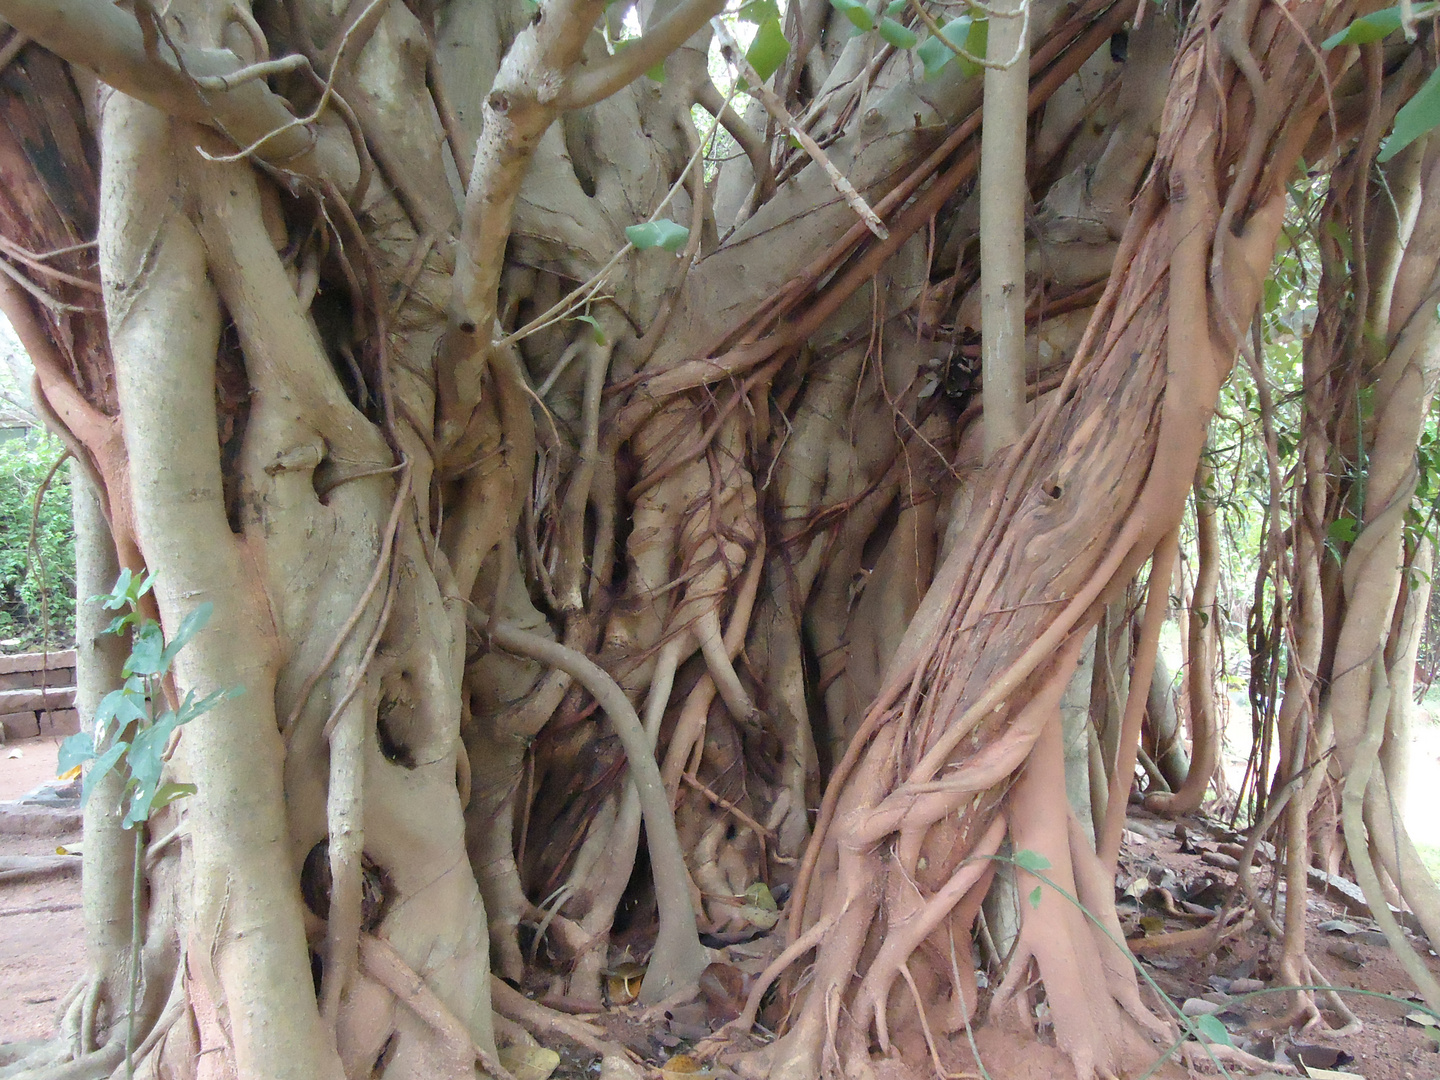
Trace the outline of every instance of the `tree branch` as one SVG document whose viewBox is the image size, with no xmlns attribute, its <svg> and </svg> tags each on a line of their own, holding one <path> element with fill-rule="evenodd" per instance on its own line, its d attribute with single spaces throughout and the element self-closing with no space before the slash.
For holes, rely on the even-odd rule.
<svg viewBox="0 0 1440 1080">
<path fill-rule="evenodd" d="M 147 52 L 143 31 L 134 15 L 104 0 L 0 0 L 0 17 L 66 61 L 89 70 L 107 84 L 170 115 L 198 122 L 219 130 L 239 146 L 258 144 L 256 155 L 280 169 L 305 176 L 333 179 L 342 190 L 350 190 L 358 173 L 358 164 L 347 140 L 325 138 L 314 126 L 300 126 L 282 98 L 270 90 L 262 79 L 248 79 L 227 89 L 209 91 L 203 87 L 218 86 L 247 66 L 230 50 L 194 48 L 161 44 Z"/>
<path fill-rule="evenodd" d="M 468 182 L 446 334 L 441 340 L 437 365 L 437 432 L 444 454 L 463 442 L 489 360 L 502 273 L 515 202 L 539 141 L 563 107 L 562 95 L 565 78 L 579 60 L 592 29 L 604 11 L 604 0 L 549 0 L 532 23 L 515 38 L 482 105 L 482 128 Z"/>
<path fill-rule="evenodd" d="M 724 8 L 724 0 L 683 0 L 648 31 L 608 58 L 583 68 L 570 82 L 564 98 L 564 109 L 582 108 L 608 97 L 663 60 L 682 45 Z"/>
</svg>

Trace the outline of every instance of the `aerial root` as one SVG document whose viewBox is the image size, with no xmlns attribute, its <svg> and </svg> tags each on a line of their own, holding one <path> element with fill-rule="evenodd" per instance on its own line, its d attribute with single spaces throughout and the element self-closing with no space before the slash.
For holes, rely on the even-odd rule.
<svg viewBox="0 0 1440 1080">
<path fill-rule="evenodd" d="M 990 868 L 989 857 L 995 854 L 1006 833 L 1006 822 L 1003 816 L 997 816 L 975 847 L 972 856 L 963 862 L 947 882 L 917 910 L 901 920 L 889 923 L 885 939 L 861 984 L 853 1011 L 858 1030 L 866 1033 L 873 1020 L 881 1050 L 888 1053 L 890 1044 L 885 1006 L 895 979 L 903 976 L 913 987 L 913 979 L 907 968 L 909 958 L 932 933 L 936 932 L 955 908 L 984 877 Z M 919 1014 L 924 1022 L 923 1008 Z"/>
<path fill-rule="evenodd" d="M 1130 1016 L 1142 1009 L 1132 971 L 1127 975 L 1107 953 L 1123 946 L 1123 939 L 1105 940 L 1116 931 L 1108 892 L 1098 884 L 1097 867 L 1087 864 L 1088 853 L 1077 861 L 1071 849 L 1076 835 L 1065 794 L 1062 738 L 1058 710 L 1042 731 L 1009 796 L 1011 838 L 1017 850 L 1033 851 L 1049 862 L 1044 882 L 1019 866 L 1015 869 L 1017 894 L 1030 897 L 1030 903 L 1021 903 L 1022 923 L 1015 955 L 990 1007 L 992 1017 L 1011 1004 L 1023 1006 L 1022 989 L 1027 982 L 1032 959 L 1044 985 L 1057 1046 L 1069 1057 L 1081 1080 L 1112 1072 L 1132 1056 L 1139 1057 L 1150 1040 L 1141 1040 Z M 1093 985 L 1087 973 L 1105 972 L 1103 991 Z M 1078 905 L 1094 905 L 1097 928 Z M 1158 1034 L 1152 1022 L 1141 1021 L 1137 1026 L 1148 1034 Z"/>
</svg>

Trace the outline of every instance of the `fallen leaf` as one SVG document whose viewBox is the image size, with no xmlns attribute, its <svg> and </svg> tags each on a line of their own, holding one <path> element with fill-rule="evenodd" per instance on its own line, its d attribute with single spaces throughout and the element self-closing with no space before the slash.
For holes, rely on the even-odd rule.
<svg viewBox="0 0 1440 1080">
<path fill-rule="evenodd" d="M 762 882 L 757 882 L 747 888 L 745 895 L 747 905 L 753 906 L 768 911 L 778 911 L 778 905 L 767 885 Z"/>
<path fill-rule="evenodd" d="M 772 909 L 767 909 L 746 903 L 737 910 L 737 916 L 752 925 L 765 930 L 773 928 L 779 920 L 779 911 Z"/>
<path fill-rule="evenodd" d="M 713 1075 L 711 1070 L 702 1067 L 698 1061 L 689 1055 L 685 1054 L 676 1054 L 661 1066 L 661 1074 L 665 1077 L 682 1077 L 688 1080 L 695 1080 Z"/>
<path fill-rule="evenodd" d="M 22 751 L 18 748 L 12 748 L 7 754 L 7 758 L 12 759 L 19 759 L 23 757 Z"/>
<path fill-rule="evenodd" d="M 1429 1028 L 1440 1028 L 1440 1020 L 1428 1013 L 1416 1010 L 1406 1014 L 1405 1019 L 1409 1022 Z"/>
<path fill-rule="evenodd" d="M 545 1047 L 536 1045 L 514 1044 L 499 1050 L 499 1062 L 518 1080 L 548 1080 L 558 1067 L 561 1059 L 558 1053 Z"/>
<path fill-rule="evenodd" d="M 629 1005 L 637 999 L 645 972 L 645 966 L 631 962 L 625 962 L 617 965 L 606 973 L 606 986 L 608 1001 L 613 1005 Z"/>
<path fill-rule="evenodd" d="M 1324 921 L 1318 924 L 1318 928 L 1322 931 L 1347 935 L 1353 934 L 1359 931 L 1360 927 L 1350 922 L 1338 919 Z"/>
<path fill-rule="evenodd" d="M 742 972 L 730 964 L 715 962 L 708 965 L 701 974 L 698 981 L 700 991 L 712 1014 L 727 1021 L 737 1018 L 743 1009 L 746 994 L 745 979 Z"/>
<path fill-rule="evenodd" d="M 1315 1044 L 1298 1044 L 1289 1048 L 1287 1053 L 1292 1061 L 1304 1067 L 1312 1077 L 1322 1074 L 1347 1076 L 1351 1074 L 1327 1072 L 1329 1070 L 1351 1064 L 1354 1060 L 1353 1056 L 1343 1050 Z"/>
</svg>

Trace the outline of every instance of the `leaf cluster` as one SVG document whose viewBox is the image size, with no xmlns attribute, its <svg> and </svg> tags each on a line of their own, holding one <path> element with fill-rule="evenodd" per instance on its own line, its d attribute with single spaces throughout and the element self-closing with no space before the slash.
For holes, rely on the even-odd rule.
<svg viewBox="0 0 1440 1080">
<path fill-rule="evenodd" d="M 57 439 L 38 431 L 0 442 L 0 639 L 8 641 L 5 651 L 28 651 L 46 646 L 67 647 L 74 641 L 74 536 L 67 471 L 57 470 L 44 492 L 35 522 L 33 546 L 30 539 L 35 496 L 63 449 Z"/>
<path fill-rule="evenodd" d="M 240 689 L 219 690 L 198 698 L 191 689 L 177 708 L 154 713 L 157 703 L 163 699 L 162 683 L 178 654 L 210 620 L 214 605 L 205 601 L 183 619 L 175 634 L 167 641 L 159 624 L 143 615 L 140 601 L 153 587 L 153 575 L 138 577 L 123 569 L 110 593 L 89 598 L 106 609 L 119 612 L 102 633 L 131 634 L 131 650 L 122 667 L 123 685 L 107 694 L 96 709 L 92 731 L 82 731 L 64 740 L 59 751 L 57 769 L 62 775 L 83 767 L 82 800 L 87 800 L 96 783 L 119 766 L 127 775 L 122 801 L 125 829 L 147 821 L 155 810 L 197 791 L 193 784 L 160 782 L 178 729 L 211 709 L 221 700 L 239 695 Z"/>
</svg>

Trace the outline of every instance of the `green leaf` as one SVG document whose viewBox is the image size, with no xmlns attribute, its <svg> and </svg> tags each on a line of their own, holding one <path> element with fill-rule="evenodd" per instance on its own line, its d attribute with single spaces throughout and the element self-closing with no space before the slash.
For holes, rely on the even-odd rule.
<svg viewBox="0 0 1440 1080">
<path fill-rule="evenodd" d="M 747 888 L 745 895 L 747 905 L 768 911 L 778 911 L 778 905 L 767 885 L 762 882 L 756 882 Z"/>
<path fill-rule="evenodd" d="M 746 54 L 746 58 L 754 69 L 762 82 L 768 80 L 779 68 L 790 51 L 790 44 L 785 37 L 781 23 L 777 17 L 761 23 Z"/>
<path fill-rule="evenodd" d="M 147 573 L 143 580 L 137 582 L 133 580 L 126 592 L 126 600 L 135 605 L 145 595 L 151 591 L 155 578 L 154 573 Z"/>
<path fill-rule="evenodd" d="M 1042 892 L 1042 887 L 1037 885 L 1029 895 L 1029 902 L 1033 910 L 1038 908 L 1041 902 Z"/>
<path fill-rule="evenodd" d="M 130 625 L 140 621 L 140 616 L 135 612 L 131 612 L 114 617 L 101 633 L 119 635 Z"/>
<path fill-rule="evenodd" d="M 1327 531 L 1329 538 L 1336 543 L 1353 543 L 1359 533 L 1359 524 L 1355 518 L 1346 516 L 1339 518 L 1332 522 Z"/>
<path fill-rule="evenodd" d="M 186 783 L 167 783 L 160 786 L 156 791 L 151 801 L 150 808 L 152 812 L 182 798 L 188 797 L 197 793 L 198 789 L 197 785 Z"/>
<path fill-rule="evenodd" d="M 576 320 L 587 324 L 592 327 L 593 338 L 596 344 L 601 345 L 605 344 L 606 339 L 602 326 L 595 317 L 588 315 L 577 315 Z"/>
<path fill-rule="evenodd" d="M 885 10 L 885 14 L 893 18 L 897 18 L 909 8 L 909 0 L 891 0 Z"/>
<path fill-rule="evenodd" d="M 1194 1019 L 1194 1026 L 1199 1033 L 1212 1042 L 1228 1046 L 1234 1046 L 1231 1037 L 1222 1021 L 1212 1014 L 1207 1014 Z"/>
<path fill-rule="evenodd" d="M 214 604 L 206 600 L 182 620 L 180 626 L 163 650 L 161 658 L 161 673 L 168 669 L 175 656 L 208 622 L 213 612 Z"/>
<path fill-rule="evenodd" d="M 1015 865 L 1021 869 L 1029 872 L 1036 873 L 1049 869 L 1051 865 L 1048 859 L 1037 852 L 1027 849 L 1021 849 L 1015 853 L 1013 860 Z"/>
<path fill-rule="evenodd" d="M 668 219 L 661 218 L 654 221 L 628 227 L 624 230 L 627 240 L 638 250 L 646 250 L 658 247 L 670 252 L 678 252 L 684 247 L 689 235 L 689 229 Z"/>
<path fill-rule="evenodd" d="M 1397 5 L 1357 19 L 1342 30 L 1328 38 L 1321 45 L 1322 49 L 1329 50 L 1343 44 L 1365 44 L 1378 41 L 1401 27 L 1401 8 Z M 1414 4 L 1413 11 L 1414 17 L 1418 19 L 1434 11 L 1437 5 L 1433 3 Z"/>
<path fill-rule="evenodd" d="M 778 20 L 782 17 L 776 0 L 750 0 L 740 7 L 736 13 L 736 17 L 741 21 L 750 23 L 759 26 L 771 20 Z"/>
<path fill-rule="evenodd" d="M 662 60 L 649 69 L 645 73 L 646 77 L 652 81 L 658 83 L 663 83 L 665 79 L 665 62 L 662 58 Z"/>
<path fill-rule="evenodd" d="M 128 743 L 119 740 L 102 754 L 93 759 L 85 773 L 82 785 L 82 804 L 87 801 L 94 785 L 112 770 L 115 765 L 128 749 Z"/>
<path fill-rule="evenodd" d="M 912 30 L 893 19 L 887 16 L 882 19 L 879 25 L 879 34 L 884 40 L 898 49 L 907 50 L 915 47 L 919 40 L 918 35 Z"/>
<path fill-rule="evenodd" d="M 988 18 L 981 17 L 973 20 L 964 47 L 972 56 L 983 57 L 987 55 L 988 47 Z M 979 65 L 963 59 L 960 62 L 962 70 L 968 75 L 978 74 L 984 69 Z"/>
<path fill-rule="evenodd" d="M 212 709 L 219 701 L 240 697 L 244 692 L 243 686 L 215 691 L 198 700 L 195 699 L 193 690 L 187 692 L 186 697 L 177 713 L 177 724 L 188 723 Z"/>
<path fill-rule="evenodd" d="M 874 27 L 873 17 L 867 5 L 859 0 L 830 0 L 831 6 L 846 16 L 853 25 L 860 31 L 868 31 Z"/>
<path fill-rule="evenodd" d="M 89 603 L 101 603 L 106 610 L 117 610 L 125 605 L 126 597 L 131 581 L 131 571 L 127 568 L 122 569 L 110 593 L 93 595 L 87 599 Z"/>
<path fill-rule="evenodd" d="M 918 47 L 916 54 L 924 66 L 926 78 L 930 78 L 939 74 L 952 59 L 959 63 L 962 73 L 967 77 L 977 74 L 982 70 L 979 64 L 957 56 L 954 52 L 941 38 L 977 57 L 984 55 L 988 33 L 988 22 L 983 19 L 977 20 L 966 14 L 942 26 L 940 35 L 931 37 Z"/>
<path fill-rule="evenodd" d="M 152 620 L 147 620 L 136 630 L 131 652 L 122 667 L 122 675 L 128 678 L 131 674 L 148 675 L 156 675 L 163 672 L 162 659 L 165 649 L 163 634 L 159 625 Z"/>
<path fill-rule="evenodd" d="M 131 722 L 147 719 L 146 700 L 142 679 L 132 678 L 127 680 L 126 685 L 107 694 L 97 706 L 95 716 L 95 737 L 100 742 L 104 741 L 111 722 L 115 723 L 117 732 L 122 732 Z"/>
<path fill-rule="evenodd" d="M 1378 162 L 1385 163 L 1414 141 L 1440 124 L 1440 68 L 1436 69 L 1415 94 L 1397 113 L 1391 133 L 1385 140 L 1377 157 Z"/>
<path fill-rule="evenodd" d="M 127 762 L 132 778 L 139 783 L 154 786 L 158 783 L 164 764 L 165 753 L 172 734 L 181 722 L 179 713 L 167 711 L 153 724 L 137 732 L 127 755 Z"/>
<path fill-rule="evenodd" d="M 56 776 L 62 776 L 78 766 L 82 765 L 95 757 L 94 741 L 91 733 L 87 731 L 80 731 L 64 739 L 59 746 L 57 755 Z"/>
</svg>

